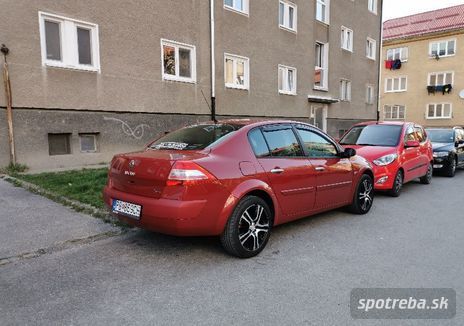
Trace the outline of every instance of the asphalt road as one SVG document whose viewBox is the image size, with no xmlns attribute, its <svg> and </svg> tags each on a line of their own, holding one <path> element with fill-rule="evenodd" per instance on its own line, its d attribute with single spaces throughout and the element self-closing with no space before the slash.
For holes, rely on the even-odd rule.
<svg viewBox="0 0 464 326">
<path fill-rule="evenodd" d="M 0 325 L 212 325 L 241 325 L 246 324 L 265 325 L 464 325 L 463 307 L 464 297 L 464 212 L 464 171 L 460 171 L 454 179 L 435 177 L 432 185 L 408 184 L 399 199 L 378 195 L 371 213 L 363 217 L 339 211 L 323 214 L 276 228 L 266 249 L 260 256 L 246 260 L 232 258 L 223 253 L 215 238 L 176 238 L 135 230 L 126 234 L 88 243 L 80 243 L 33 258 L 26 258 L 0 265 Z M 410 320 L 355 320 L 351 318 L 349 305 L 351 289 L 359 287 L 416 288 L 454 288 L 457 293 L 458 312 L 454 319 L 438 321 Z M 29 214 L 24 210 L 19 210 L 17 214 Z"/>
</svg>

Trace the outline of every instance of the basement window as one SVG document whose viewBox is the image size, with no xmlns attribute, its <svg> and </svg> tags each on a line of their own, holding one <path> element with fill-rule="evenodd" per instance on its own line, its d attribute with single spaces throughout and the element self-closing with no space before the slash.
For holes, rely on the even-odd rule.
<svg viewBox="0 0 464 326">
<path fill-rule="evenodd" d="M 93 71 L 100 71 L 98 25 L 94 24 L 43 12 L 39 12 L 40 31 L 42 60 L 43 65 L 47 66 L 80 70 Z"/>
<path fill-rule="evenodd" d="M 93 153 L 97 152 L 97 139 L 98 133 L 81 133 L 80 135 L 79 133 L 80 145 L 80 151 L 83 153 Z"/>
<path fill-rule="evenodd" d="M 60 134 L 49 133 L 48 135 L 49 153 L 50 156 L 71 154 L 71 150 L 70 143 L 71 133 L 58 133 Z"/>
</svg>

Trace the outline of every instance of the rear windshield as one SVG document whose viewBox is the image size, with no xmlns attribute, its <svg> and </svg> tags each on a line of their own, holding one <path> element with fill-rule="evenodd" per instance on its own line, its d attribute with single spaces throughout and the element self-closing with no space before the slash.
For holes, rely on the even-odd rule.
<svg viewBox="0 0 464 326">
<path fill-rule="evenodd" d="M 455 141 L 454 138 L 454 130 L 449 130 L 445 129 L 441 130 L 437 129 L 427 129 L 427 134 L 432 142 L 441 143 L 452 143 Z"/>
<path fill-rule="evenodd" d="M 175 131 L 164 136 L 153 143 L 150 147 L 151 149 L 162 150 L 166 149 L 173 150 L 201 150 L 228 135 L 241 128 L 241 125 L 221 124 L 203 124 L 201 125 L 194 125 Z"/>
<path fill-rule="evenodd" d="M 393 147 L 398 145 L 402 130 L 402 125 L 367 125 L 363 126 L 358 126 L 354 127 L 340 140 L 340 144 L 345 145 L 377 146 L 382 146 Z"/>
</svg>

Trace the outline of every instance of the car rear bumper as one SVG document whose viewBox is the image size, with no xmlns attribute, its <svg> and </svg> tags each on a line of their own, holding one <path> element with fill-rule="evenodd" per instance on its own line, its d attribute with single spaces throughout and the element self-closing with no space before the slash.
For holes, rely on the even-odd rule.
<svg viewBox="0 0 464 326">
<path fill-rule="evenodd" d="M 166 199 L 158 199 L 120 192 L 113 188 L 106 186 L 103 191 L 104 200 L 107 207 L 111 210 L 113 200 L 120 200 L 142 206 L 141 215 L 139 220 L 122 215 L 111 211 L 112 215 L 116 217 L 120 220 L 130 225 L 153 231 L 176 236 L 200 236 L 217 235 L 217 225 L 214 221 L 214 214 L 208 211 L 208 200 L 185 201 Z"/>
</svg>

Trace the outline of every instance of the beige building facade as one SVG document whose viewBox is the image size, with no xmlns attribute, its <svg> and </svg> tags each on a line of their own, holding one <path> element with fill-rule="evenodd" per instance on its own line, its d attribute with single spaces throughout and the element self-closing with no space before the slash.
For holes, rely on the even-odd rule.
<svg viewBox="0 0 464 326">
<path fill-rule="evenodd" d="M 384 26 L 385 35 L 382 52 L 383 64 L 381 71 L 381 80 L 380 115 L 383 120 L 403 120 L 415 122 L 427 127 L 441 127 L 464 126 L 464 26 L 460 26 L 464 13 L 464 6 L 458 6 L 432 12 L 401 18 L 386 22 Z M 390 67 L 400 60 L 401 67 Z"/>
<path fill-rule="evenodd" d="M 376 119 L 381 18 L 381 0 L 340 1 L 318 0 L 307 1 L 265 0 L 192 0 L 91 1 L 1 0 L 2 11 L 10 13 L 0 20 L 0 39 L 10 50 L 7 57 L 13 97 L 13 120 L 17 160 L 35 170 L 42 170 L 83 166 L 108 162 L 115 153 L 140 149 L 159 134 L 188 124 L 211 119 L 214 94 L 216 118 L 250 117 L 255 118 L 288 118 L 310 122 L 336 136 L 358 121 Z M 8 164 L 8 150 L 5 94 L 0 92 L 0 166 Z"/>
</svg>

